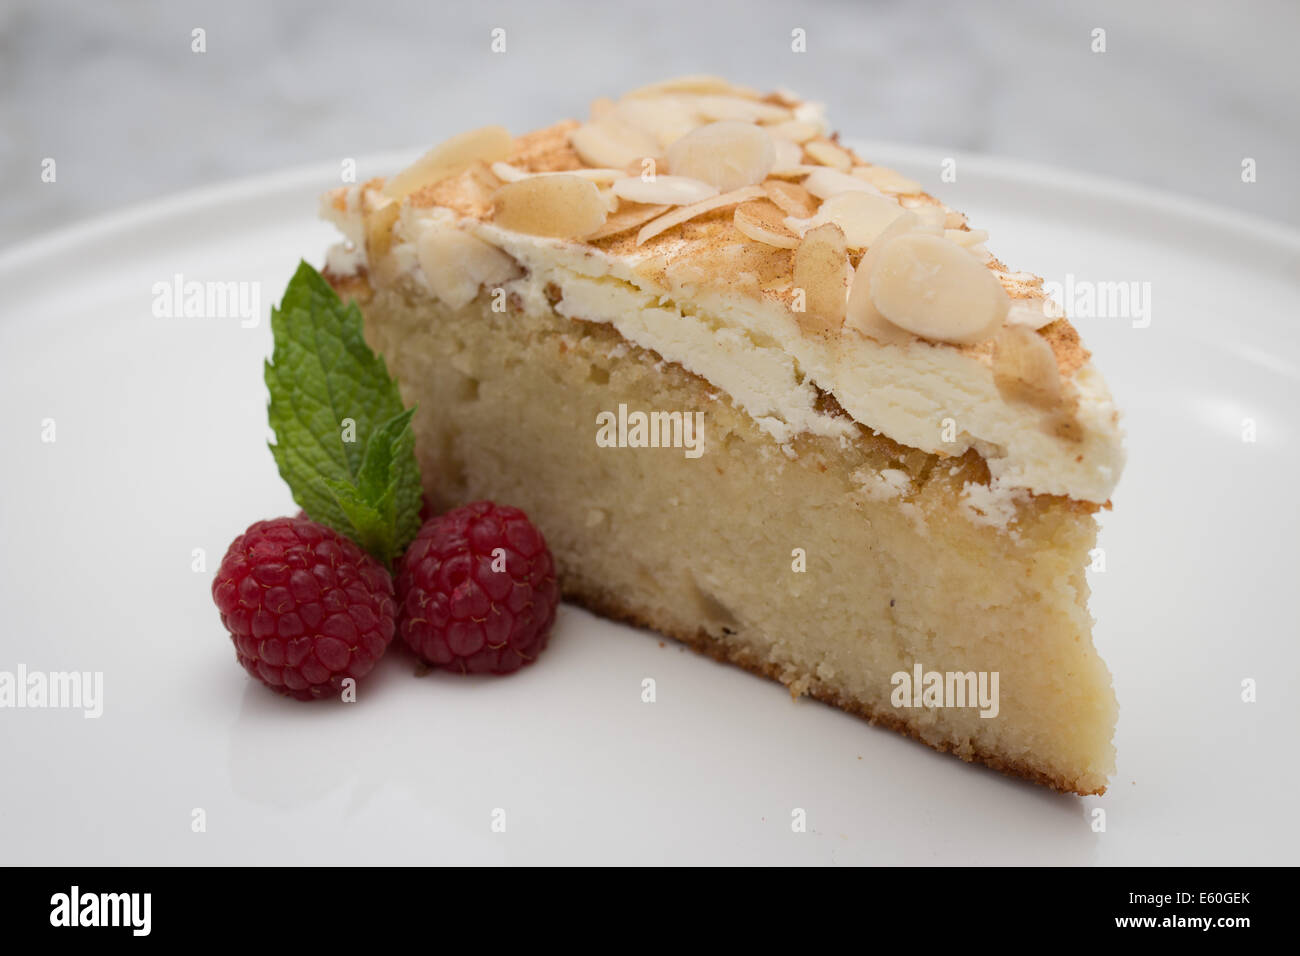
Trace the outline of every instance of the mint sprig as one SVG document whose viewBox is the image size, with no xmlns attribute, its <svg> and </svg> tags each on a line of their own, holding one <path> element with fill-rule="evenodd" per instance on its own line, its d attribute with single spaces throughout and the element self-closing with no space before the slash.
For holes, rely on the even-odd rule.
<svg viewBox="0 0 1300 956">
<path fill-rule="evenodd" d="M 390 567 L 418 531 L 421 490 L 411 419 L 414 409 L 404 409 L 395 379 L 390 378 L 383 360 L 364 341 L 362 316 L 355 303 L 344 304 L 315 268 L 302 261 L 289 284 L 278 309 L 272 308 L 273 353 L 264 370 L 270 397 L 268 416 L 277 441 L 269 446 L 295 500 L 312 519 L 345 534 Z"/>
</svg>

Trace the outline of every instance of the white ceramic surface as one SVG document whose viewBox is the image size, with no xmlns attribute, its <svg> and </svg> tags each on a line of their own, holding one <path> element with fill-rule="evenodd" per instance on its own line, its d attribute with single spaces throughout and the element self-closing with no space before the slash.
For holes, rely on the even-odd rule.
<svg viewBox="0 0 1300 956">
<path fill-rule="evenodd" d="M 410 658 L 390 652 L 352 705 L 281 700 L 243 675 L 209 597 L 210 577 L 230 539 L 251 521 L 292 508 L 267 448 L 261 363 L 271 344 L 266 314 L 300 257 L 319 263 L 333 230 L 313 219 L 317 195 L 338 172 L 336 164 L 205 190 L 111 217 L 0 253 L 0 282 L 7 291 L 0 346 L 0 670 L 103 672 L 103 716 L 92 720 L 73 710 L 0 709 L 0 847 L 6 863 L 482 862 L 988 863 L 1295 863 L 1300 842 L 1292 820 L 1300 663 L 1295 612 L 1297 519 L 1300 237 L 1281 228 L 1114 184 L 977 157 L 958 157 L 958 182 L 938 184 L 939 154 L 869 145 L 865 154 L 898 166 L 971 215 L 1004 262 L 1059 280 L 1149 282 L 1152 321 L 1140 329 L 1128 317 L 1077 320 L 1126 415 L 1130 464 L 1103 524 L 1106 572 L 1092 574 L 1097 645 L 1112 669 L 1121 705 L 1118 772 L 1104 798 L 1063 797 L 925 748 L 658 638 L 566 607 L 540 663 L 506 680 L 412 675 Z M 153 285 L 174 278 L 260 283 L 262 321 L 155 318 Z M 641 703 L 642 678 L 657 680 L 658 702 Z M 393 167 L 401 157 L 373 157 L 362 173 Z M 1243 704 L 1241 682 L 1257 681 L 1258 702 Z M 808 832 L 791 832 L 794 808 L 806 810 Z M 205 549 L 207 572 L 192 571 L 194 548 Z M 1243 441 L 1243 419 L 1255 421 L 1256 441 Z M 492 832 L 496 809 L 505 810 L 506 832 Z M 205 811 L 206 832 L 193 832 L 194 810 Z M 1105 809 L 1105 832 L 1094 831 L 1094 808 Z"/>
</svg>

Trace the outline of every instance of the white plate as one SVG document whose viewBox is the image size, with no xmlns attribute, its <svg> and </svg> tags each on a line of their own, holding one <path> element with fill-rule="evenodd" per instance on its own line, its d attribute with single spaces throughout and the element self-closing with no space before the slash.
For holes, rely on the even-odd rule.
<svg viewBox="0 0 1300 956">
<path fill-rule="evenodd" d="M 1297 627 L 1297 523 L 1300 237 L 1280 228 L 1120 186 L 986 159 L 958 157 L 958 182 L 938 184 L 939 155 L 883 145 L 863 151 L 916 177 L 988 230 L 1003 261 L 1055 279 L 1150 282 L 1153 316 L 1147 329 L 1120 318 L 1077 321 L 1126 414 L 1130 463 L 1104 523 L 1105 572 L 1093 574 L 1096 641 L 1116 678 L 1119 770 L 1104 798 L 1064 797 L 962 762 L 664 641 L 565 606 L 541 662 L 508 679 L 412 678 L 409 658 L 392 652 L 362 686 L 359 704 L 302 704 L 273 696 L 239 669 L 209 596 L 210 576 L 230 539 L 252 521 L 293 507 L 267 449 L 262 361 L 271 347 L 267 320 L 248 330 L 235 319 L 165 319 L 152 315 L 153 285 L 174 278 L 260 282 L 263 317 L 301 256 L 319 264 L 333 230 L 314 220 L 317 195 L 338 173 L 331 165 L 183 195 L 0 254 L 6 313 L 0 324 L 0 556 L 0 670 L 103 672 L 103 716 L 67 710 L 0 709 L 0 843 L 6 863 L 464 862 L 1063 863 L 1296 862 Z M 641 703 L 640 681 L 656 678 L 658 703 Z M 399 156 L 362 162 L 362 171 L 393 169 Z M 1245 678 L 1258 681 L 1258 703 L 1241 702 Z M 808 833 L 791 832 L 794 808 L 806 810 Z M 193 549 L 206 551 L 206 572 L 192 571 Z M 1254 419 L 1258 440 L 1242 441 L 1244 418 Z M 55 420 L 55 442 L 42 442 L 43 420 Z M 492 832 L 495 809 L 505 810 L 506 832 Z M 1094 831 L 1094 808 L 1105 809 L 1105 832 Z M 195 809 L 205 811 L 206 832 L 193 831 Z"/>
</svg>

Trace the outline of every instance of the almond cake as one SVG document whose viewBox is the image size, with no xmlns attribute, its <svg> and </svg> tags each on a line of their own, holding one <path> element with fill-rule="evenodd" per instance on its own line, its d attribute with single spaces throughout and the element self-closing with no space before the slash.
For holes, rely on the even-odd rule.
<svg viewBox="0 0 1300 956">
<path fill-rule="evenodd" d="M 440 510 L 484 497 L 522 507 L 550 541 L 566 597 L 601 614 L 647 627 L 945 751 L 1067 792 L 1102 793 L 1113 770 L 1117 705 L 1107 668 L 1093 647 L 1085 568 L 1124 459 L 1117 411 L 1075 330 L 1044 295 L 1040 278 L 1010 271 L 985 249 L 986 234 L 901 174 L 861 159 L 829 130 L 822 107 L 786 92 L 765 94 L 705 76 L 680 78 L 593 103 L 586 122 L 566 121 L 517 137 L 495 125 L 454 136 L 393 177 L 329 191 L 322 210 L 345 236 L 328 254 L 326 278 L 363 311 L 369 343 L 385 357 L 415 415 L 416 446 L 428 497 Z"/>
</svg>

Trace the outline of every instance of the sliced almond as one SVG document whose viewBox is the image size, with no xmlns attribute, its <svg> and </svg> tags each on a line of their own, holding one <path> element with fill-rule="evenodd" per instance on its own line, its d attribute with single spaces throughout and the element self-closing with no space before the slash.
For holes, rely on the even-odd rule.
<svg viewBox="0 0 1300 956">
<path fill-rule="evenodd" d="M 587 237 L 587 241 L 594 242 L 617 235 L 638 227 L 672 208 L 666 205 L 643 205 L 632 203 L 623 203 L 617 211 L 609 215 L 605 225 Z"/>
<path fill-rule="evenodd" d="M 661 81 L 638 88 L 626 94 L 623 99 L 647 96 L 655 96 L 667 93 L 707 94 L 719 94 L 739 96 L 756 99 L 760 96 L 756 91 L 735 85 L 720 77 L 704 74 L 692 74 Z"/>
<path fill-rule="evenodd" d="M 503 185 L 497 192 L 494 201 L 493 221 L 503 228 L 534 235 L 562 238 L 579 238 L 593 234 L 606 223 L 608 212 L 606 204 L 595 184 L 578 176 L 559 174 L 551 176 L 541 176 Z"/>
<path fill-rule="evenodd" d="M 592 121 L 598 121 L 608 114 L 614 109 L 615 105 L 614 101 L 607 97 L 598 97 L 591 102 L 589 110 L 589 116 Z"/>
<path fill-rule="evenodd" d="M 778 180 L 767 180 L 762 186 L 768 198 L 789 216 L 799 218 L 808 218 L 815 214 L 818 202 L 802 185 Z"/>
<path fill-rule="evenodd" d="M 697 179 L 682 176 L 659 175 L 649 178 L 627 177 L 614 181 L 612 191 L 619 197 L 635 203 L 669 205 L 686 205 L 707 199 L 720 194 L 717 187 Z"/>
<path fill-rule="evenodd" d="M 785 167 L 774 167 L 769 174 L 770 177 L 790 180 L 801 179 L 815 171 L 824 167 L 806 164 L 800 164 L 795 166 Z"/>
<path fill-rule="evenodd" d="M 946 213 L 943 207 L 936 205 L 915 205 L 908 207 L 917 217 L 922 228 L 940 235 L 944 229 L 946 221 Z"/>
<path fill-rule="evenodd" d="M 380 191 L 372 190 L 365 190 L 362 202 L 362 212 L 365 234 L 365 245 L 368 260 L 373 263 L 388 250 L 391 244 L 393 226 L 397 221 L 401 206 L 399 201 L 390 198 Z"/>
<path fill-rule="evenodd" d="M 803 186 L 813 195 L 823 199 L 829 198 L 844 192 L 856 191 L 869 193 L 877 196 L 882 195 L 875 187 L 861 179 L 828 167 L 817 167 L 803 180 Z"/>
<path fill-rule="evenodd" d="M 800 245 L 800 239 L 783 225 L 784 214 L 781 209 L 770 201 L 761 200 L 743 203 L 735 209 L 734 223 L 738 230 L 747 237 L 764 244 L 780 248 L 793 249 Z"/>
<path fill-rule="evenodd" d="M 449 226 L 444 228 L 431 228 L 422 233 L 417 244 L 417 254 L 421 269 L 432 293 L 439 299 L 454 308 L 463 307 L 476 297 L 481 286 L 496 286 L 522 273 L 514 259 L 495 246 L 467 232 Z"/>
<path fill-rule="evenodd" d="M 796 321 L 805 332 L 825 336 L 837 335 L 844 322 L 848 290 L 849 262 L 844 233 L 834 223 L 827 223 L 811 230 L 805 235 L 795 251 L 793 265 L 793 286 L 797 293 L 802 289 L 805 309 L 795 312 Z"/>
<path fill-rule="evenodd" d="M 676 141 L 703 123 L 703 118 L 693 106 L 694 98 L 679 96 L 651 96 L 622 100 L 608 116 L 607 120 L 638 129 L 653 138 L 657 148 L 655 153 L 661 153 Z"/>
<path fill-rule="evenodd" d="M 1006 319 L 1006 324 L 1023 326 L 1035 331 L 1065 316 L 1064 311 L 1053 299 L 1045 297 L 1012 299 Z"/>
<path fill-rule="evenodd" d="M 674 227 L 706 213 L 760 197 L 765 194 L 758 186 L 748 186 L 688 206 L 680 207 L 647 223 L 638 233 L 637 246 L 641 245 L 666 230 Z"/>
<path fill-rule="evenodd" d="M 853 162 L 852 156 L 845 150 L 828 140 L 822 139 L 815 139 L 804 143 L 803 148 L 805 152 L 815 163 L 833 168 L 847 173 L 852 166 Z"/>
<path fill-rule="evenodd" d="M 624 168 L 629 164 L 644 157 L 657 155 L 660 151 L 657 140 L 649 133 L 618 121 L 612 116 L 606 116 L 600 120 L 582 125 L 569 134 L 570 143 L 587 166 L 607 168 Z"/>
<path fill-rule="evenodd" d="M 968 249 L 988 241 L 988 231 L 978 230 L 944 229 L 944 237 Z"/>
<path fill-rule="evenodd" d="M 893 195 L 907 195 L 924 193 L 924 187 L 920 184 L 903 176 L 892 169 L 880 166 L 859 166 L 852 169 L 852 174 L 870 183 L 883 192 Z"/>
<path fill-rule="evenodd" d="M 514 182 L 533 177 L 564 174 L 578 176 L 600 184 L 610 184 L 626 175 L 625 171 L 621 169 L 590 167 L 561 172 L 534 172 L 523 170 L 504 162 L 491 163 L 490 168 L 493 174 L 503 182 Z"/>
<path fill-rule="evenodd" d="M 390 179 L 383 188 L 384 194 L 393 199 L 399 200 L 417 190 L 455 174 L 467 165 L 476 161 L 489 163 L 505 159 L 512 150 L 514 139 L 507 130 L 499 126 L 486 126 L 456 135 L 428 151 L 413 164 Z"/>
<path fill-rule="evenodd" d="M 760 127 L 747 123 L 732 121 L 721 121 L 699 127 L 673 144 L 666 155 L 671 174 L 691 177 L 712 184 L 724 192 L 729 192 L 764 181 L 775 162 L 775 149 L 770 135 Z"/>
<path fill-rule="evenodd" d="M 792 217 L 784 221 L 788 228 L 801 235 L 825 222 L 834 222 L 842 229 L 850 249 L 866 249 L 892 223 L 906 212 L 893 200 L 863 192 L 854 191 L 842 193 L 824 201 L 815 215 L 809 219 L 799 220 Z"/>
<path fill-rule="evenodd" d="M 1009 299 L 995 276 L 958 245 L 940 236 L 911 233 L 889 240 L 873 260 L 869 281 L 872 303 L 887 320 L 903 329 L 926 339 L 957 344 L 974 344 L 992 337 L 1002 325 L 1009 306 Z"/>
<path fill-rule="evenodd" d="M 774 159 L 773 170 L 790 169 L 800 166 L 802 162 L 802 151 L 798 145 L 792 141 L 773 137 L 772 143 L 774 148 Z"/>
<path fill-rule="evenodd" d="M 876 308 L 870 294 L 870 274 L 860 264 L 852 279 L 846 310 L 845 326 L 884 345 L 905 345 L 916 340 L 914 336 L 889 322 Z"/>
<path fill-rule="evenodd" d="M 782 122 L 767 126 L 768 131 L 773 137 L 790 141 L 800 145 L 821 135 L 822 129 L 821 124 L 795 119 Z"/>
<path fill-rule="evenodd" d="M 824 103 L 812 101 L 803 101 L 794 106 L 795 119 L 806 122 L 810 122 L 818 124 L 825 130 L 825 120 L 826 108 Z"/>
<path fill-rule="evenodd" d="M 1041 408 L 1055 408 L 1061 403 L 1063 392 L 1059 369 L 1055 355 L 1049 343 L 1035 331 L 1022 325 L 1005 325 L 994 338 L 993 365 L 994 381 L 1003 397 L 1009 400 L 1023 401 Z"/>
<path fill-rule="evenodd" d="M 701 95 L 693 98 L 693 104 L 697 112 L 705 119 L 711 121 L 733 120 L 751 123 L 773 123 L 790 120 L 794 117 L 788 108 L 751 99 L 734 96 L 718 95 Z"/>
</svg>

